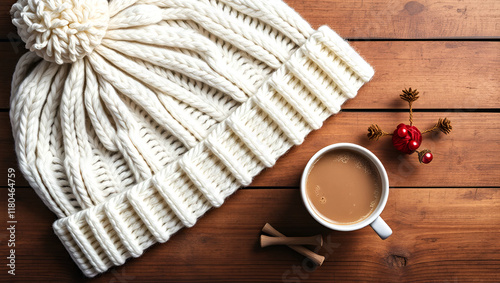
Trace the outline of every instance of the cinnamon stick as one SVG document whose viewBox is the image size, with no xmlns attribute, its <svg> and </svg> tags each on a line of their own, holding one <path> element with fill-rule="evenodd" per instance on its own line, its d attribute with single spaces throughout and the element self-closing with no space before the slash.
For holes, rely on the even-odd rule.
<svg viewBox="0 0 500 283">
<path fill-rule="evenodd" d="M 263 235 L 261 235 L 261 247 L 265 247 L 273 245 L 313 245 L 320 246 L 320 248 L 323 244 L 323 240 L 321 235 L 317 235 L 308 237 L 274 237 Z"/>
<path fill-rule="evenodd" d="M 294 245 L 289 245 L 287 246 L 299 253 L 307 257 L 314 263 L 319 266 L 321 266 L 324 261 L 325 257 L 317 254 L 310 250 L 302 246 Z M 275 229 L 268 223 L 266 223 L 262 230 L 264 232 L 273 236 L 278 237 L 286 237 L 286 236 Z"/>
</svg>

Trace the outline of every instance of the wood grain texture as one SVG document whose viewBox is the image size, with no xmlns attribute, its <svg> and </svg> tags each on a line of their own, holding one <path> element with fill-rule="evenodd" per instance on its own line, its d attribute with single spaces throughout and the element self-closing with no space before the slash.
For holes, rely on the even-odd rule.
<svg viewBox="0 0 500 283">
<path fill-rule="evenodd" d="M 315 27 L 326 24 L 338 32 L 341 36 L 351 38 L 400 38 L 404 39 L 425 38 L 498 38 L 500 34 L 498 23 L 500 16 L 500 2 L 495 0 L 478 1 L 474 0 L 444 0 L 440 1 L 428 0 L 409 1 L 405 0 L 380 0 L 358 1 L 320 0 L 315 1 L 293 0 L 285 0 L 288 4 L 301 14 L 308 22 Z"/>
<path fill-rule="evenodd" d="M 16 35 L 17 35 L 15 26 L 13 25 L 11 21 L 10 10 L 12 6 L 12 5 L 17 2 L 13 0 L 2 0 L 4 1 L 0 1 L 0 39 L 4 39 L 3 40 L 7 39 L 8 40 L 12 38 Z"/>
<path fill-rule="evenodd" d="M 10 101 L 11 82 L 15 67 L 19 59 L 25 52 L 24 46 L 18 44 L 19 42 L 0 42 L 0 56 L 2 65 L 0 69 L 0 109 L 8 109 L 10 105 L 9 101 Z"/>
<path fill-rule="evenodd" d="M 14 142 L 8 113 L 4 112 L 0 114 L 0 168 L 0 172 L 4 172 L 7 174 L 8 168 L 13 168 L 20 173 L 18 169 L 17 156 L 16 158 Z M 26 180 L 19 174 L 17 180 L 17 185 L 22 186 L 27 186 L 28 184 Z M 6 184 L 1 184 L 2 186 L 6 186 Z"/>
<path fill-rule="evenodd" d="M 355 109 L 378 108 L 376 109 L 407 108 L 407 104 L 402 101 L 395 99 L 403 88 L 412 87 L 421 90 L 421 99 L 413 106 L 417 108 L 438 108 L 469 109 L 500 108 L 500 101 L 498 93 L 500 86 L 500 49 L 497 42 L 461 42 L 453 41 L 449 42 L 389 41 L 378 42 L 374 41 L 350 42 L 358 51 L 376 70 L 374 78 L 364 87 L 360 91 L 356 99 L 347 102 L 344 108 Z M 16 62 L 21 55 L 22 46 L 5 42 L 0 44 L 0 55 L 4 60 L 4 67 L 0 69 L 0 108 L 9 108 L 10 82 Z"/>
<path fill-rule="evenodd" d="M 192 228 L 182 230 L 167 243 L 153 246 L 140 258 L 128 261 L 124 266 L 116 268 L 98 277 L 94 282 L 150 282 L 154 280 L 173 282 L 241 281 L 252 282 L 335 282 L 367 280 L 382 282 L 447 282 L 496 281 L 500 275 L 500 249 L 498 243 L 500 219 L 500 190 L 491 188 L 443 189 L 391 189 L 388 204 L 382 215 L 395 233 L 383 242 L 369 227 L 353 232 L 332 232 L 316 223 L 303 207 L 298 189 L 251 189 L 237 191 L 221 208 L 210 211 Z M 51 224 L 54 218 L 32 191 L 19 189 L 17 196 L 18 216 L 16 256 L 18 260 L 16 280 L 21 281 L 43 281 L 58 278 L 58 282 L 75 282 L 86 281 L 51 230 Z M 259 236 L 262 226 L 269 221 L 275 228 L 288 236 L 307 236 L 321 233 L 326 241 L 319 253 L 327 257 L 323 265 L 313 272 L 306 264 L 303 257 L 286 247 L 279 246 L 259 248 Z M 6 255 L 6 233 L 3 228 L 0 232 L 0 254 Z M 1 282 L 11 278 L 3 271 L 0 275 Z M 6 199 L 1 198 L 0 207 L 6 207 Z M 1 222 L 5 223 L 5 213 L 1 213 Z"/>
<path fill-rule="evenodd" d="M 359 109 L 374 108 L 380 109 L 397 108 L 407 109 L 408 105 L 404 101 L 396 99 L 402 90 L 409 87 L 416 88 L 420 91 L 420 99 L 414 104 L 414 108 L 467 109 L 500 108 L 500 96 L 498 90 L 500 86 L 500 50 L 498 42 L 469 42 L 447 41 L 426 42 L 410 41 L 386 41 L 380 42 L 360 41 L 362 42 L 350 42 L 375 70 L 375 76 L 365 87 L 361 88 L 357 97 L 347 102 L 343 108 Z"/>
<path fill-rule="evenodd" d="M 391 137 L 384 137 L 377 141 L 369 141 L 366 137 L 367 128 L 371 123 L 376 123 L 383 129 L 387 131 L 393 131 L 397 124 L 408 121 L 408 113 L 382 112 L 343 112 L 334 117 L 329 118 L 321 129 L 313 132 L 306 138 L 303 144 L 292 148 L 289 152 L 279 159 L 273 168 L 266 169 L 254 179 L 251 186 L 276 186 L 281 187 L 298 186 L 302 171 L 309 159 L 320 149 L 332 143 L 345 142 L 352 142 L 366 147 L 379 157 L 387 170 L 391 186 L 402 187 L 433 187 L 496 186 L 500 185 L 500 159 L 496 158 L 499 152 L 500 138 L 500 113 L 474 113 L 452 112 L 415 113 L 414 117 L 415 125 L 422 130 L 429 128 L 441 117 L 447 117 L 452 120 L 453 129 L 452 133 L 446 136 L 441 133 L 424 135 L 420 149 L 430 149 L 433 153 L 434 159 L 430 165 L 420 165 L 416 155 L 410 155 L 401 154 L 392 147 Z M 0 123 L 0 172 L 6 172 L 7 168 L 12 167 L 17 168 L 17 164 L 10 127 L 9 123 Z M 8 113 L 0 113 L 0 121 L 8 121 Z M 27 186 L 27 182 L 19 176 L 18 185 Z"/>
<path fill-rule="evenodd" d="M 439 1 L 427 0 L 410 1 L 406 0 L 378 0 L 356 1 L 320 0 L 284 0 L 315 27 L 326 24 L 338 31 L 341 36 L 352 38 L 434 38 L 438 37 L 455 38 L 491 38 L 500 36 L 498 25 L 500 5 L 497 0 L 484 0 L 480 1 L 472 0 L 443 0 Z M 0 38 L 5 39 L 11 34 L 16 32 L 15 27 L 11 24 L 10 9 L 15 1 L 11 0 L 0 1 Z"/>
</svg>

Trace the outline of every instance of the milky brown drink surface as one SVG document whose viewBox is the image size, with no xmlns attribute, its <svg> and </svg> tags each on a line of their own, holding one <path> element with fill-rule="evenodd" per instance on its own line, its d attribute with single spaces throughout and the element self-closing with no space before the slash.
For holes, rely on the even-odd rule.
<svg viewBox="0 0 500 283">
<path fill-rule="evenodd" d="M 348 150 L 333 150 L 322 155 L 314 164 L 310 170 L 306 182 L 306 188 L 307 196 L 311 204 L 315 207 L 318 214 L 330 222 L 337 224 L 351 224 L 362 221 L 370 215 L 377 206 L 379 202 L 381 193 L 381 181 L 376 167 L 366 158 L 354 151 Z"/>
</svg>

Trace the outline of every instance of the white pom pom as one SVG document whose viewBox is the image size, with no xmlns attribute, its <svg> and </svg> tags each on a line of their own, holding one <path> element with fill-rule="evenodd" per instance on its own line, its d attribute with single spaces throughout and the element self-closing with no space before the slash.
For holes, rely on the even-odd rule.
<svg viewBox="0 0 500 283">
<path fill-rule="evenodd" d="M 11 9 L 12 21 L 17 28 L 21 39 L 26 43 L 26 47 L 30 50 L 46 60 L 60 64 L 73 62 L 86 56 L 100 43 L 107 30 L 109 20 L 108 7 L 108 2 L 105 0 L 19 0 Z"/>
</svg>

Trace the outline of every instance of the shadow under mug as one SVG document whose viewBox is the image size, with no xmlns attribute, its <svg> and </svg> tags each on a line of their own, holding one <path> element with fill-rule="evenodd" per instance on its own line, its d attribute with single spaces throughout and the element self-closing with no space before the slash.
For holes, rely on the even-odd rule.
<svg viewBox="0 0 500 283">
<path fill-rule="evenodd" d="M 308 162 L 303 172 L 300 186 L 302 199 L 308 211 L 315 220 L 324 226 L 331 229 L 339 231 L 352 231 L 360 229 L 370 225 L 377 234 L 383 239 L 385 239 L 393 233 L 391 229 L 380 216 L 387 202 L 389 191 L 389 183 L 387 173 L 384 167 L 378 158 L 369 150 L 361 146 L 350 143 L 337 143 L 325 147 L 317 152 Z M 307 197 L 306 186 L 306 182 L 310 169 L 319 158 L 324 154 L 334 150 L 349 150 L 354 151 L 371 161 L 376 168 L 381 179 L 382 187 L 381 197 L 377 207 L 369 216 L 361 221 L 351 224 L 336 224 L 325 219 L 319 215 Z"/>
</svg>

